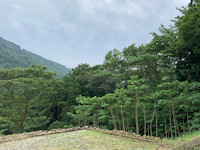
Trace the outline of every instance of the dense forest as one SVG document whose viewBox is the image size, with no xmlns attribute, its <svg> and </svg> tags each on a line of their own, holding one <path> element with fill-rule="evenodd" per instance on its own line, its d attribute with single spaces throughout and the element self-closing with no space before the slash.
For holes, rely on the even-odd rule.
<svg viewBox="0 0 200 150">
<path fill-rule="evenodd" d="M 67 68 L 64 66 L 55 62 L 48 60 L 42 57 L 32 53 L 26 50 L 19 48 L 21 47 L 17 45 L 4 39 L 0 37 L 0 68 L 6 68 L 23 67 L 21 68 L 29 67 L 34 64 L 42 65 L 43 66 L 47 66 L 49 71 L 55 71 L 57 72 L 57 76 L 56 77 L 60 78 L 62 77 L 71 71 L 71 69 Z"/>
<path fill-rule="evenodd" d="M 191 1 L 187 8 L 183 7 L 178 10 L 183 14 L 173 19 L 173 25 L 167 28 L 162 25 L 159 29 L 159 34 L 152 33 L 153 38 L 150 43 L 137 47 L 133 44 L 123 49 L 122 51 L 115 49 L 107 53 L 103 64 L 94 66 L 83 64 L 79 65 L 61 79 L 56 79 L 53 72 L 46 71 L 46 67 L 35 65 L 28 68 L 22 68 L 0 69 L 0 134 L 8 134 L 58 128 L 67 128 L 75 126 L 91 126 L 113 130 L 122 130 L 132 132 L 136 134 L 145 135 L 174 138 L 185 132 L 200 131 L 200 27 L 200 5 L 199 1 Z"/>
</svg>

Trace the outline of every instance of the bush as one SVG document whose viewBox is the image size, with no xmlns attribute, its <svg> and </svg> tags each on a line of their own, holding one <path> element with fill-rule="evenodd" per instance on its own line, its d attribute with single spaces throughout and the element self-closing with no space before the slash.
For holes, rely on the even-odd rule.
<svg viewBox="0 0 200 150">
<path fill-rule="evenodd" d="M 61 128 L 65 128 L 64 127 L 66 123 L 64 122 L 54 121 L 56 122 L 54 122 L 49 126 L 48 130 Z"/>
<path fill-rule="evenodd" d="M 73 128 L 75 127 L 72 125 L 64 125 L 64 129 Z"/>
</svg>

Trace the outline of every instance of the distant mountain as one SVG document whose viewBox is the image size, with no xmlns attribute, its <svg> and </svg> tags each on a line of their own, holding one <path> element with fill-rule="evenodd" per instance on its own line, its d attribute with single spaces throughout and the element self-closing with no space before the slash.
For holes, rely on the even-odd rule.
<svg viewBox="0 0 200 150">
<path fill-rule="evenodd" d="M 6 68 L 21 67 L 23 68 L 28 67 L 31 65 L 36 64 L 44 66 L 47 66 L 49 71 L 56 71 L 57 73 L 57 77 L 59 78 L 65 75 L 71 71 L 71 69 L 64 66 L 60 64 L 44 58 L 40 56 L 30 52 L 24 49 L 21 49 L 20 46 L 17 45 L 4 39 L 0 37 L 0 68 Z"/>
</svg>

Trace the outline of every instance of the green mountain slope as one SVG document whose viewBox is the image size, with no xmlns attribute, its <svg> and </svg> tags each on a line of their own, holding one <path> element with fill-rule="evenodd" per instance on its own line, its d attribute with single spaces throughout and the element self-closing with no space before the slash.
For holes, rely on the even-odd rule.
<svg viewBox="0 0 200 150">
<path fill-rule="evenodd" d="M 56 71 L 57 73 L 57 77 L 61 77 L 65 75 L 71 71 L 71 69 L 67 68 L 64 66 L 60 64 L 46 59 L 38 55 L 32 53 L 26 50 L 19 48 L 21 47 L 17 45 L 4 39 L 0 37 L 0 68 L 6 68 L 21 67 L 23 68 L 28 67 L 33 64 L 39 64 L 37 65 L 47 66 L 49 71 Z"/>
</svg>

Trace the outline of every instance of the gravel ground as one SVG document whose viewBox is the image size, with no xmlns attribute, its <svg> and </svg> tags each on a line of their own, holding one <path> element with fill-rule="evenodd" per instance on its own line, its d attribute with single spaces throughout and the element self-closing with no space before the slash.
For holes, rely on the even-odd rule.
<svg viewBox="0 0 200 150">
<path fill-rule="evenodd" d="M 4 144 L 0 144 L 0 150 L 111 150 L 109 149 L 117 150 L 121 149 L 122 150 L 131 150 L 136 149 L 134 150 L 158 149 L 159 146 L 148 143 L 137 141 L 133 141 L 126 138 L 118 137 L 92 131 L 81 130 L 79 131 L 51 135 L 36 137 L 34 137 L 22 140 L 15 141 L 3 143 Z"/>
</svg>

